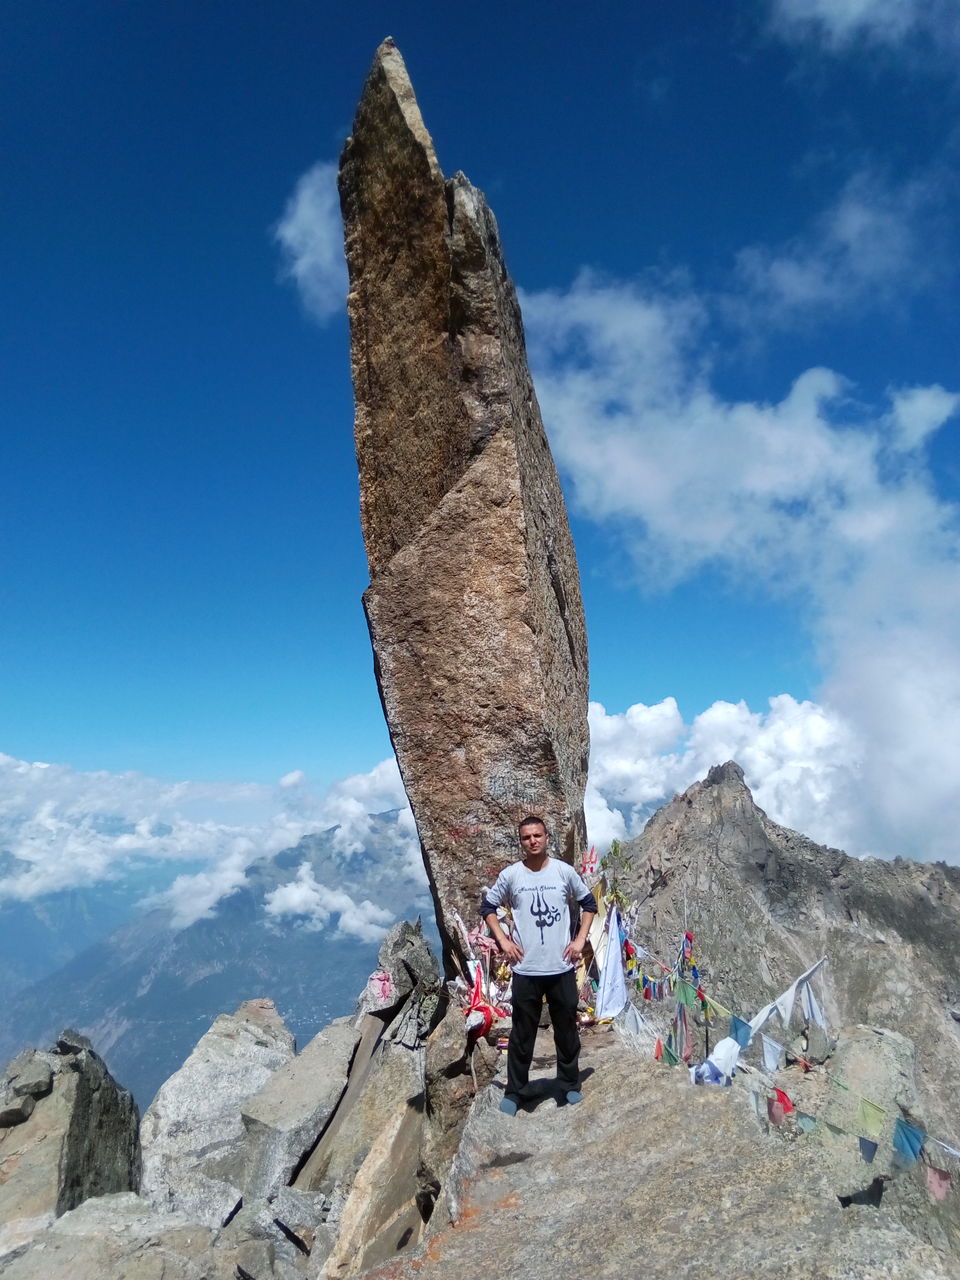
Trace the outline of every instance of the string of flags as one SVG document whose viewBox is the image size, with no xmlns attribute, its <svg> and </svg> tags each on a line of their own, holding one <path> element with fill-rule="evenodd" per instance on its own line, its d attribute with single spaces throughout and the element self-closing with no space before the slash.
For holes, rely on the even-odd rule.
<svg viewBox="0 0 960 1280">
<path fill-rule="evenodd" d="M 836 1137 L 856 1137 L 861 1157 L 867 1164 L 872 1164 L 878 1152 L 881 1138 L 889 1119 L 888 1111 L 870 1099 L 857 1095 L 856 1132 L 832 1121 L 822 1120 L 798 1107 L 785 1091 L 770 1085 L 764 1109 L 762 1094 L 757 1089 L 750 1092 L 758 1119 L 765 1117 L 774 1127 L 781 1127 L 788 1116 L 792 1115 L 797 1126 L 803 1134 L 812 1134 L 821 1124 Z M 934 1199 L 943 1200 L 953 1187 L 953 1174 L 933 1163 L 930 1144 L 934 1144 L 956 1160 L 960 1160 L 960 1151 L 911 1123 L 901 1116 L 895 1116 L 890 1140 L 891 1145 L 903 1165 L 908 1166 L 923 1162 L 927 1187 Z M 849 1087 L 824 1068 L 824 1072 L 833 1083 L 850 1093 Z"/>
<path fill-rule="evenodd" d="M 773 1074 L 785 1060 L 785 1046 L 762 1030 L 775 1012 L 788 1027 L 798 998 L 805 1023 L 826 1028 L 826 1021 L 811 981 L 827 960 L 825 956 L 793 980 L 785 990 L 748 1020 L 725 1008 L 704 991 L 693 952 L 693 935 L 686 930 L 670 967 L 628 937 L 615 904 L 610 904 L 602 926 L 604 947 L 596 947 L 599 965 L 596 1006 L 597 1021 L 617 1017 L 630 1004 L 627 989 L 628 978 L 644 1001 L 675 999 L 674 1013 L 667 1040 L 657 1039 L 654 1057 L 670 1065 L 690 1064 L 693 1047 L 691 1012 L 699 1007 L 707 1024 L 718 1016 L 729 1019 L 727 1034 L 700 1065 L 688 1067 L 692 1082 L 730 1083 L 742 1051 L 759 1038 L 764 1070 Z M 784 1089 L 770 1085 L 764 1109 L 760 1092 L 752 1091 L 757 1115 L 779 1128 L 790 1115 L 801 1133 L 812 1134 L 821 1123 L 837 1135 L 856 1137 L 862 1160 L 872 1164 L 889 1118 L 887 1110 L 869 1098 L 856 1095 L 856 1133 L 799 1109 Z M 954 1186 L 951 1173 L 932 1162 L 931 1143 L 960 1162 L 960 1151 L 899 1116 L 895 1116 L 890 1141 L 901 1162 L 910 1166 L 922 1160 L 928 1191 L 935 1200 L 944 1200 Z M 820 1068 L 836 1086 L 852 1094 L 848 1086 L 824 1067 Z M 648 972 L 649 964 L 641 966 L 641 961 L 650 961 L 661 970 L 660 977 Z M 803 1070 L 812 1070 L 812 1064 L 798 1059 Z"/>
<path fill-rule="evenodd" d="M 598 914 L 590 933 L 597 973 L 594 1014 L 598 1023 L 632 1013 L 635 1022 L 639 1016 L 629 997 L 628 985 L 645 1001 L 674 1000 L 674 1010 L 667 1039 L 657 1038 L 654 1057 L 672 1066 L 687 1063 L 692 1083 L 730 1084 L 742 1052 L 758 1039 L 765 1072 L 778 1072 L 785 1059 L 786 1047 L 762 1029 L 775 1012 L 788 1028 L 798 997 L 805 1023 L 826 1029 L 826 1021 L 811 982 L 826 961 L 826 956 L 795 978 L 785 990 L 748 1020 L 726 1008 L 704 990 L 693 948 L 693 934 L 684 930 L 671 966 L 631 939 L 615 900 L 610 901 L 604 919 Z M 800 1109 L 784 1089 L 766 1084 L 766 1098 L 759 1090 L 750 1090 L 757 1116 L 780 1128 L 789 1116 L 802 1134 L 812 1134 L 820 1124 L 837 1136 L 856 1137 L 862 1160 L 873 1163 L 890 1117 L 885 1107 L 855 1093 L 832 1072 L 820 1067 L 830 1081 L 856 1099 L 856 1132 Z M 485 1034 L 495 1017 L 509 1011 L 498 1007 L 506 993 L 492 980 L 493 943 L 480 928 L 469 932 L 459 916 L 456 920 L 466 945 L 473 984 L 466 1010 L 470 1031 Z M 899 1160 L 909 1166 L 922 1160 L 928 1192 L 936 1200 L 944 1200 L 953 1188 L 953 1174 L 933 1162 L 933 1146 L 960 1162 L 960 1151 L 903 1118 L 895 1116 L 889 1140 Z M 698 1009 L 706 1029 L 720 1017 L 728 1020 L 727 1033 L 698 1065 L 689 1065 L 694 1052 L 692 1017 Z M 595 850 L 584 856 L 584 871 L 595 872 L 597 865 Z M 798 1057 L 797 1062 L 805 1072 L 813 1069 L 813 1065 Z M 602 901 L 603 895 L 597 885 L 594 893 Z"/>
</svg>

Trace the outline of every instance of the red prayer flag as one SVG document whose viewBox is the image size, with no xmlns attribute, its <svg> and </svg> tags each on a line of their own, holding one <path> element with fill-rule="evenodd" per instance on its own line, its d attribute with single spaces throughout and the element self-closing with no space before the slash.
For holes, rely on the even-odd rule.
<svg viewBox="0 0 960 1280">
<path fill-rule="evenodd" d="M 654 1059 L 658 1061 L 662 1061 L 663 1051 L 662 1040 L 658 1037 L 656 1042 L 654 1054 Z"/>
<path fill-rule="evenodd" d="M 782 1105 L 784 1115 L 790 1114 L 795 1108 L 794 1104 L 787 1094 L 779 1088 L 773 1088 L 778 1102 Z"/>
</svg>

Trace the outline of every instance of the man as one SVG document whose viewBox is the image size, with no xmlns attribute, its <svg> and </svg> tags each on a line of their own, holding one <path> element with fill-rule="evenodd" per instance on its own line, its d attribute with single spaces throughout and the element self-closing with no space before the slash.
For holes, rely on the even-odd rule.
<svg viewBox="0 0 960 1280">
<path fill-rule="evenodd" d="M 576 1020 L 578 996 L 575 974 L 597 906 L 596 899 L 571 866 L 548 856 L 549 837 L 542 819 L 530 816 L 519 823 L 519 839 L 525 858 L 502 871 L 493 887 L 483 896 L 481 915 L 512 969 L 512 1026 L 508 1050 L 508 1080 L 500 1110 L 514 1117 L 526 1089 L 544 997 L 552 1020 L 557 1060 L 557 1080 L 568 1104 L 580 1103 L 579 1078 L 580 1040 Z M 510 906 L 520 941 L 519 945 L 506 936 L 495 913 L 500 906 Z M 577 901 L 581 909 L 580 928 L 571 940 L 570 902 Z"/>
</svg>

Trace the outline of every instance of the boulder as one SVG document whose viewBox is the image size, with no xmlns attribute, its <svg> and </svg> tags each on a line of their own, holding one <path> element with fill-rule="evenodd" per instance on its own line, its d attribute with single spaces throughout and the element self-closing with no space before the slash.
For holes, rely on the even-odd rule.
<svg viewBox="0 0 960 1280">
<path fill-rule="evenodd" d="M 242 1118 L 242 1106 L 262 1089 L 272 1074 L 294 1059 L 295 1043 L 271 1001 L 261 999 L 244 1002 L 233 1015 L 219 1015 L 181 1069 L 164 1084 L 144 1116 L 140 1132 L 143 1149 L 143 1194 L 164 1207 L 180 1211 L 194 1221 L 212 1227 L 220 1227 L 232 1213 L 242 1197 L 248 1162 L 248 1132 Z"/>
<path fill-rule="evenodd" d="M 27 1052 L 10 1061 L 0 1085 L 0 1257 L 53 1219 L 94 1196 L 138 1189 L 140 1178 L 139 1116 L 131 1095 L 117 1084 L 87 1040 L 84 1047 L 71 1045 L 67 1051 Z"/>
<path fill-rule="evenodd" d="M 210 1251 L 215 1233 L 188 1220 L 181 1215 L 162 1211 L 129 1192 L 93 1198 L 47 1227 L 30 1245 L 8 1258 L 4 1266 L 4 1280 L 163 1280 L 234 1280 L 236 1271 L 218 1267 Z"/>
<path fill-rule="evenodd" d="M 360 1038 L 350 1019 L 344 1018 L 333 1022 L 310 1041 L 301 1053 L 287 1062 L 271 1075 L 260 1089 L 241 1104 L 241 1120 L 246 1133 L 244 1170 L 242 1188 L 245 1200 L 267 1197 L 279 1187 L 287 1185 L 314 1145 L 338 1105 L 346 1087 L 350 1066 Z"/>
<path fill-rule="evenodd" d="M 399 52 L 389 39 L 377 51 L 341 161 L 340 185 L 350 282 L 349 308 L 362 524 L 371 577 L 364 599 L 381 699 L 418 830 L 447 953 L 463 949 L 453 913 L 475 920 L 482 888 L 517 855 L 516 823 L 529 812 L 542 816 L 553 833 L 557 855 L 569 861 L 585 846 L 583 799 L 588 759 L 586 637 L 577 567 L 563 499 L 529 373 L 518 301 L 504 264 L 495 220 L 482 195 L 460 174 L 444 179 Z"/>
</svg>

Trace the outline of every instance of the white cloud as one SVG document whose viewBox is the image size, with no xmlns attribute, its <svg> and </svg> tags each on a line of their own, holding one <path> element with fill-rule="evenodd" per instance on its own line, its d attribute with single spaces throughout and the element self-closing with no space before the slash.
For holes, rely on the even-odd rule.
<svg viewBox="0 0 960 1280">
<path fill-rule="evenodd" d="M 771 698 L 766 713 L 753 712 L 743 703 L 716 702 L 685 725 L 672 698 L 650 707 L 638 703 L 622 713 L 608 714 L 602 704 L 590 703 L 591 753 L 590 786 L 595 802 L 588 806 L 588 836 L 603 850 L 611 839 L 639 833 L 654 808 L 705 775 L 711 766 L 733 758 L 742 766 L 757 801 L 776 821 L 804 832 L 819 842 L 864 851 L 856 846 L 858 832 L 850 795 L 857 778 L 862 748 L 852 728 L 840 714 L 808 701 L 798 702 L 787 694 Z"/>
<path fill-rule="evenodd" d="M 930 386 L 896 389 L 890 391 L 891 406 L 890 422 L 895 435 L 895 444 L 898 449 L 908 452 L 921 447 L 928 438 L 960 410 L 960 395 L 948 392 L 938 383 Z"/>
<path fill-rule="evenodd" d="M 294 280 L 308 314 L 321 323 L 344 309 L 347 290 L 347 279 L 337 187 L 337 167 L 335 163 L 322 162 L 314 165 L 299 179 L 274 232 L 281 249 L 283 261 L 282 276 Z"/>
<path fill-rule="evenodd" d="M 333 913 L 339 916 L 337 932 L 345 936 L 354 936 L 365 941 L 380 941 L 395 918 L 392 912 L 366 899 L 358 903 L 342 889 L 328 887 L 317 882 L 309 863 L 305 862 L 299 867 L 296 878 L 266 895 L 266 913 L 276 918 L 291 917 L 300 920 L 306 927 L 319 930 L 326 927 Z"/>
<path fill-rule="evenodd" d="M 860 764 L 831 772 L 831 793 L 844 796 L 833 835 L 790 801 L 792 782 L 786 756 L 774 773 L 788 780 L 778 792 L 770 779 L 776 756 L 763 755 L 786 729 L 782 709 L 772 704 L 770 718 L 713 709 L 695 721 L 687 749 L 700 771 L 717 761 L 695 749 L 700 734 L 724 755 L 751 756 L 760 795 L 773 787 L 782 819 L 860 851 L 956 859 L 960 798 L 954 775 L 960 748 L 960 595 L 956 588 L 960 527 L 957 508 L 936 496 L 922 447 L 935 431 L 955 430 L 960 396 L 938 385 L 890 391 L 885 404 L 872 411 L 854 402 L 847 380 L 827 368 L 808 369 L 774 402 L 728 400 L 717 393 L 697 353 L 710 343 L 709 309 L 699 300 L 582 275 L 569 290 L 525 295 L 524 313 L 539 395 L 559 463 L 570 479 L 576 508 L 614 530 L 633 555 L 637 576 L 649 587 L 667 587 L 708 566 L 770 594 L 799 596 L 824 666 L 823 707 L 801 717 L 806 727 L 832 725 L 833 748 Z M 613 743 L 610 758 L 598 750 L 593 781 L 597 793 L 611 801 L 621 789 Z M 649 776 L 649 787 L 630 793 L 631 804 L 656 788 L 663 761 L 651 747 L 638 743 L 635 756 Z M 658 724 L 676 729 L 675 709 L 660 705 Z M 599 820 L 609 828 L 617 821 L 595 804 Z M 628 728 L 619 723 L 601 730 L 623 736 Z M 813 798 L 821 784 L 805 774 Z"/>
<path fill-rule="evenodd" d="M 849 179 L 833 204 L 818 217 L 812 227 L 780 246 L 751 245 L 740 252 L 736 261 L 739 283 L 745 293 L 724 299 L 727 308 L 740 323 L 789 325 L 866 303 L 894 303 L 921 288 L 931 277 L 936 259 L 934 210 L 940 199 L 940 183 L 933 173 L 894 186 L 868 170 L 860 170 Z"/>
<path fill-rule="evenodd" d="M 896 47 L 918 32 L 926 33 L 939 41 L 952 43 L 958 39 L 958 14 L 953 0 L 772 0 L 771 11 L 774 31 L 789 39 L 816 38 L 834 51 L 842 50 L 860 40 Z"/>
<path fill-rule="evenodd" d="M 256 859 L 296 845 L 303 835 L 337 826 L 333 848 L 345 857 L 366 847 L 372 830 L 371 813 L 400 809 L 383 853 L 414 889 L 427 883 L 415 831 L 394 758 L 335 783 L 323 797 L 314 793 L 300 769 L 283 776 L 276 788 L 250 783 L 167 783 L 136 773 L 79 772 L 65 765 L 23 762 L 0 753 L 0 849 L 17 860 L 0 875 L 0 899 L 28 900 L 53 892 L 122 877 L 134 866 L 147 862 L 176 864 L 185 862 L 205 864 L 200 872 L 176 875 L 168 890 L 150 900 L 173 907 L 175 925 L 182 927 L 214 913 L 220 901 L 243 885 L 246 868 Z M 375 926 L 379 919 L 345 897 L 340 907 L 343 932 Z"/>
</svg>

